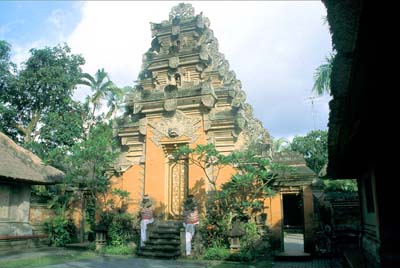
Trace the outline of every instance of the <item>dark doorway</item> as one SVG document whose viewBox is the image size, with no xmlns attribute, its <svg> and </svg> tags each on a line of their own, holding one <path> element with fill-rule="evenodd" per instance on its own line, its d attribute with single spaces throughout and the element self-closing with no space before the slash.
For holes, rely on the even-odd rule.
<svg viewBox="0 0 400 268">
<path fill-rule="evenodd" d="M 296 229 L 303 228 L 303 210 L 302 199 L 300 194 L 284 194 L 283 196 L 283 200 L 284 222 L 284 228 L 287 229 Z"/>
<path fill-rule="evenodd" d="M 288 194 L 282 194 L 283 208 L 283 227 L 284 249 L 285 252 L 293 253 L 297 253 L 304 252 L 304 234 L 303 225 L 304 221 L 303 204 L 302 195 L 299 193 L 292 193 Z"/>
</svg>

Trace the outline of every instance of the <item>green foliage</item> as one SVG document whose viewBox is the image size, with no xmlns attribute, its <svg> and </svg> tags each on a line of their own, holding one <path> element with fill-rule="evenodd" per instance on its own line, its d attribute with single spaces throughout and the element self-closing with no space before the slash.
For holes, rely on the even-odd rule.
<svg viewBox="0 0 400 268">
<path fill-rule="evenodd" d="M 205 145 L 197 144 L 195 148 L 191 148 L 187 145 L 181 146 L 173 152 L 173 158 L 177 161 L 184 158 L 188 159 L 190 165 L 195 165 L 202 169 L 204 174 L 208 181 L 213 187 L 215 190 L 220 170 L 228 164 L 226 157 L 218 152 L 213 144 L 207 144 Z"/>
<path fill-rule="evenodd" d="M 63 216 L 56 216 L 50 220 L 45 222 L 44 226 L 47 233 L 48 233 L 49 237 L 50 244 L 52 244 L 56 246 L 64 246 L 69 243 L 70 243 L 74 236 L 76 236 L 76 229 L 72 221 Z"/>
<path fill-rule="evenodd" d="M 250 262 L 254 260 L 255 259 L 255 255 L 254 252 L 246 250 L 247 249 L 240 249 L 239 251 L 231 254 L 230 255 L 228 259 L 228 260 L 232 261 L 243 262 Z"/>
<path fill-rule="evenodd" d="M 74 145 L 78 141 L 82 140 L 84 131 L 84 116 L 87 112 L 82 104 L 72 101 L 64 107 L 63 112 L 50 112 L 45 115 L 42 122 L 43 124 L 39 131 L 40 139 L 45 146 L 47 150 L 62 147 L 70 147 Z"/>
<path fill-rule="evenodd" d="M 79 55 L 71 54 L 71 50 L 67 45 L 61 46 L 51 47 L 47 47 L 39 49 L 34 48 L 30 50 L 31 55 L 25 63 L 22 69 L 15 73 L 9 72 L 6 76 L 8 82 L 2 85 L 2 92 L 1 96 L 2 110 L 6 110 L 6 123 L 11 125 L 3 125 L 2 129 L 6 130 L 6 134 L 12 133 L 16 139 L 16 132 L 24 137 L 24 142 L 29 142 L 38 135 L 38 125 L 44 125 L 43 118 L 50 113 L 63 113 L 66 106 L 71 103 L 73 91 L 81 76 L 81 70 L 80 66 L 84 64 L 84 59 Z"/>
<path fill-rule="evenodd" d="M 324 190 L 330 192 L 358 192 L 357 181 L 352 179 L 334 180 L 330 180 L 328 179 L 323 181 L 324 183 Z"/>
<path fill-rule="evenodd" d="M 103 247 L 100 251 L 100 253 L 112 255 L 130 255 L 134 254 L 136 248 L 125 245 L 120 245 L 118 246 L 109 246 Z"/>
<path fill-rule="evenodd" d="M 119 88 L 110 80 L 107 72 L 103 69 L 99 69 L 94 76 L 89 75 L 91 74 L 85 73 L 83 74 L 80 81 L 80 84 L 88 86 L 92 90 L 93 94 L 89 99 L 92 107 L 90 113 L 89 132 L 92 125 L 95 121 L 95 114 L 101 106 L 101 101 L 106 101 L 107 105 L 109 109 L 107 113 L 104 118 L 107 119 L 112 117 L 116 113 L 118 109 L 118 105 L 122 102 L 123 90 Z"/>
<path fill-rule="evenodd" d="M 211 247 L 207 249 L 204 255 L 204 259 L 209 260 L 227 260 L 230 256 L 230 251 L 228 248 L 216 246 L 215 247 Z"/>
<path fill-rule="evenodd" d="M 133 217 L 130 215 L 126 213 L 117 213 L 113 215 L 112 220 L 109 226 L 108 231 L 108 237 L 110 238 L 109 243 L 112 246 L 125 246 L 127 245 L 129 241 L 131 241 L 134 235 L 133 231 Z"/>
<path fill-rule="evenodd" d="M 212 145 L 207 145 L 207 149 L 203 146 L 198 150 L 185 147 L 179 148 L 179 156 L 185 155 L 192 158 L 191 163 L 197 161 L 197 165 L 206 168 L 217 163 L 222 166 L 230 165 L 235 168 L 236 173 L 232 175 L 231 180 L 223 184 L 219 190 L 209 191 L 207 196 L 206 205 L 207 216 L 202 221 L 198 229 L 202 237 L 206 247 L 220 248 L 229 247 L 229 242 L 227 234 L 232 227 L 232 219 L 237 218 L 244 222 L 250 221 L 254 216 L 263 211 L 264 207 L 264 201 L 268 196 L 273 194 L 271 185 L 280 170 L 287 168 L 273 163 L 268 158 L 260 157 L 249 151 L 241 152 L 235 152 L 227 156 L 223 156 L 218 153 Z M 246 235 L 249 247 L 254 241 L 255 225 L 246 224 L 248 230 Z M 240 258 L 253 258 L 251 251 L 253 248 L 242 254 Z M 212 151 L 212 158 L 202 155 L 206 150 Z"/>
<path fill-rule="evenodd" d="M 274 193 L 272 192 L 271 185 L 277 174 L 278 170 L 283 168 L 279 165 L 272 163 L 269 158 L 258 157 L 249 151 L 244 152 L 235 152 L 226 157 L 225 161 L 234 167 L 237 172 L 232 176 L 231 180 L 225 183 L 221 187 L 221 191 L 218 191 L 216 195 L 216 203 L 220 208 L 220 212 L 229 211 L 233 215 L 245 220 L 250 219 L 252 215 L 262 211 L 265 198 Z"/>
<path fill-rule="evenodd" d="M 135 240 L 134 226 L 137 219 L 130 214 L 125 212 L 121 213 L 117 211 L 113 210 L 110 210 L 101 212 L 100 217 L 100 221 L 96 225 L 96 229 L 107 230 L 107 244 L 112 247 L 116 247 L 127 246 L 129 242 Z"/>
<path fill-rule="evenodd" d="M 332 53 L 327 57 L 325 59 L 326 63 L 323 64 L 319 66 L 316 70 L 314 74 L 314 84 L 312 90 L 313 91 L 319 96 L 320 96 L 326 93 L 329 94 L 330 92 L 330 84 L 333 60 L 335 56 L 336 55 Z"/>
<path fill-rule="evenodd" d="M 273 140 L 273 152 L 280 152 L 285 150 L 289 147 L 290 143 L 287 139 L 282 138 L 278 138 Z"/>
<path fill-rule="evenodd" d="M 291 150 L 299 152 L 303 155 L 308 167 L 313 170 L 317 175 L 328 160 L 328 146 L 327 135 L 328 135 L 327 131 L 317 130 L 310 132 L 305 136 L 296 136 L 290 145 Z"/>
<path fill-rule="evenodd" d="M 66 160 L 67 168 L 67 180 L 77 185 L 82 189 L 86 189 L 92 198 L 96 198 L 97 194 L 105 194 L 109 188 L 110 184 L 109 175 L 105 173 L 109 171 L 112 164 L 118 155 L 112 148 L 114 146 L 111 126 L 109 124 L 99 123 L 92 128 L 90 137 L 87 139 L 77 143 L 72 146 L 69 154 Z"/>
<path fill-rule="evenodd" d="M 203 241 L 206 248 L 215 247 L 229 247 L 229 241 L 227 235 L 231 225 L 232 214 L 228 213 L 224 214 L 220 214 L 217 206 L 213 204 L 214 200 L 207 200 L 207 214 L 205 218 L 201 220 L 199 225 L 197 229 L 201 235 Z"/>
</svg>

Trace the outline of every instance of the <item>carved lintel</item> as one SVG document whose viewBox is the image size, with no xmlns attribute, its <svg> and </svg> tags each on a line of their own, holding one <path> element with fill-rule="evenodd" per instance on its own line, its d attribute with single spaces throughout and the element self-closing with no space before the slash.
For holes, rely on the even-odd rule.
<svg viewBox="0 0 400 268">
<path fill-rule="evenodd" d="M 199 136 L 196 132 L 200 127 L 199 123 L 201 119 L 197 117 L 190 117 L 186 115 L 180 110 L 176 110 L 173 116 L 165 116 L 156 122 L 149 122 L 149 126 L 152 127 L 154 135 L 151 139 L 157 146 L 160 146 L 160 140 L 164 138 L 174 139 L 183 136 L 185 136 L 191 139 L 191 143 L 195 142 Z"/>
</svg>

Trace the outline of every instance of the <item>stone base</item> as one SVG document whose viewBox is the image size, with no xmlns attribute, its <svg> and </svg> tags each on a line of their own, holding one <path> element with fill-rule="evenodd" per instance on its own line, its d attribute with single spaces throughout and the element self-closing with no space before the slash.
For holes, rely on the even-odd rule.
<svg viewBox="0 0 400 268">
<path fill-rule="evenodd" d="M 32 235 L 28 236 L 0 236 L 0 251 L 21 250 L 21 249 L 34 248 L 46 246 L 48 245 L 48 240 L 47 235 Z"/>
<path fill-rule="evenodd" d="M 12 236 L 20 236 L 31 235 L 33 234 L 32 227 L 31 225 L 27 223 L 13 222 L 0 222 L 0 236 L 7 236 L 5 235 Z"/>
</svg>

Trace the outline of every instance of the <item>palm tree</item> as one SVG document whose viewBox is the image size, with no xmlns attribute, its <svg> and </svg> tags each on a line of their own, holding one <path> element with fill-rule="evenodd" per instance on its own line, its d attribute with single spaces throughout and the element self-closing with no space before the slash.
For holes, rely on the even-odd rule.
<svg viewBox="0 0 400 268">
<path fill-rule="evenodd" d="M 118 106 L 122 98 L 122 90 L 116 86 L 109 78 L 108 74 L 103 68 L 98 70 L 97 71 L 94 77 L 87 73 L 83 73 L 80 83 L 89 87 L 90 87 L 94 94 L 90 97 L 90 101 L 93 105 L 92 110 L 90 115 L 91 121 L 88 127 L 88 134 L 89 136 L 91 126 L 95 123 L 95 113 L 101 106 L 101 101 L 106 101 L 107 105 L 109 109 L 105 118 L 107 119 L 111 117 L 118 110 Z"/>
<path fill-rule="evenodd" d="M 273 139 L 273 152 L 280 152 L 286 149 L 287 149 L 290 144 L 290 143 L 287 139 L 283 138 Z"/>
<path fill-rule="evenodd" d="M 313 91 L 319 96 L 320 96 L 326 93 L 329 94 L 330 92 L 330 80 L 333 60 L 336 54 L 332 53 L 327 57 L 326 58 L 325 57 L 326 63 L 319 66 L 316 70 L 314 74 L 314 84 L 312 90 Z"/>
</svg>

